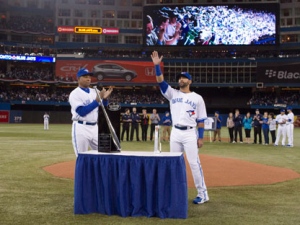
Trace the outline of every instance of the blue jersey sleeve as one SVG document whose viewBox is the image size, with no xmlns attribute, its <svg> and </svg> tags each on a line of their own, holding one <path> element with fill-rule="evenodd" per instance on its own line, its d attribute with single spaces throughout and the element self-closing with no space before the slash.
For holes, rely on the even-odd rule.
<svg viewBox="0 0 300 225">
<path fill-rule="evenodd" d="M 166 81 L 162 81 L 164 82 L 159 83 L 160 88 L 163 94 L 164 93 L 165 93 L 168 87 L 168 83 Z"/>
<path fill-rule="evenodd" d="M 76 109 L 76 113 L 77 113 L 82 117 L 86 116 L 86 115 L 99 106 L 99 104 L 95 99 L 93 102 L 88 105 L 84 106 L 80 106 Z"/>
</svg>

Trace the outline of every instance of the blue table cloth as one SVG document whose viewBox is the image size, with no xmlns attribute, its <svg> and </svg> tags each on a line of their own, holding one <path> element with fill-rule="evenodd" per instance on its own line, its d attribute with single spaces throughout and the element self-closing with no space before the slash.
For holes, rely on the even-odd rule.
<svg viewBox="0 0 300 225">
<path fill-rule="evenodd" d="M 110 154 L 108 153 L 99 153 L 96 151 L 90 151 L 78 155 L 76 163 L 75 174 L 74 199 L 74 214 L 81 214 L 97 213 L 109 215 L 118 215 L 123 217 L 134 216 L 140 216 L 166 218 L 187 218 L 188 204 L 188 196 L 185 161 L 182 153 L 164 153 L 156 154 L 149 152 L 126 152 Z"/>
</svg>

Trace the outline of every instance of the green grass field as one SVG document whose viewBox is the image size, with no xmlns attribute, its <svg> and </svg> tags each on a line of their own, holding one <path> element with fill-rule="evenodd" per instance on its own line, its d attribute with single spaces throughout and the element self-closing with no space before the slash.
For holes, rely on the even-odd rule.
<svg viewBox="0 0 300 225">
<path fill-rule="evenodd" d="M 206 224 L 238 225 L 269 224 L 274 225 L 278 224 L 291 225 L 300 224 L 300 179 L 269 185 L 222 187 L 208 187 L 211 202 L 201 205 L 194 205 L 190 203 L 197 193 L 194 188 L 189 189 L 189 206 L 187 219 L 166 219 L 139 217 L 134 218 L 130 217 L 124 218 L 117 216 L 108 216 L 99 214 L 73 215 L 73 201 L 74 181 L 70 179 L 64 179 L 55 177 L 41 169 L 45 166 L 60 162 L 75 160 L 71 139 L 71 125 L 60 125 L 50 124 L 50 130 L 44 132 L 42 124 L 0 124 L 0 225 L 20 225 L 71 224 L 156 224 Z M 295 148 L 287 148 L 259 145 L 216 143 L 205 142 L 205 146 L 201 149 L 201 153 L 211 155 L 245 160 L 268 165 L 289 168 L 300 173 L 300 129 L 295 129 Z M 153 151 L 153 142 L 147 142 L 122 142 L 122 150 Z M 169 147 L 167 141 L 162 144 L 163 151 L 168 151 Z M 222 128 L 222 137 L 227 137 L 227 128 Z"/>
</svg>

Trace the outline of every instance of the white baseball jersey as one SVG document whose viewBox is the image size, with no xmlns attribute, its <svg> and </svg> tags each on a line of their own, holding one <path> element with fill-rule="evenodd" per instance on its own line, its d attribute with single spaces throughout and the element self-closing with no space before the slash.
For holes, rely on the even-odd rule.
<svg viewBox="0 0 300 225">
<path fill-rule="evenodd" d="M 283 114 L 284 115 L 280 114 L 276 116 L 276 122 L 278 123 L 278 127 L 281 126 L 286 126 L 285 122 L 284 124 L 279 124 L 283 122 L 283 121 L 287 121 L 288 119 L 287 115 Z"/>
<path fill-rule="evenodd" d="M 89 93 L 83 90 L 79 87 L 75 88 L 70 94 L 69 98 L 69 102 L 71 106 L 71 110 L 73 123 L 72 128 L 72 142 L 74 150 L 76 156 L 78 156 L 78 153 L 88 151 L 89 147 L 94 150 L 98 150 L 98 126 L 96 123 L 98 119 L 98 107 L 95 108 L 85 116 L 80 116 L 76 111 L 77 108 L 81 106 L 86 106 L 90 104 L 95 100 L 97 95 L 95 90 L 89 87 Z M 78 121 L 90 123 L 89 125 L 87 124 L 78 123 Z"/>
<path fill-rule="evenodd" d="M 70 93 L 69 100 L 71 106 L 72 120 L 75 121 L 82 120 L 80 121 L 93 122 L 97 122 L 98 116 L 98 108 L 96 108 L 85 116 L 83 117 L 80 116 L 76 111 L 76 109 L 80 106 L 85 106 L 89 104 L 95 100 L 97 95 L 95 90 L 91 88 L 89 88 L 89 93 L 88 93 L 84 91 L 79 87 L 78 87 L 75 89 Z"/>
<path fill-rule="evenodd" d="M 287 121 L 287 115 L 283 114 L 284 115 L 280 114 L 276 116 L 276 121 L 278 124 L 278 126 L 276 138 L 275 145 L 278 145 L 281 137 L 282 137 L 281 144 L 282 142 L 282 146 L 285 146 L 286 134 L 286 124 L 284 123 L 285 124 L 280 124 L 281 122 L 286 121 Z"/>
<path fill-rule="evenodd" d="M 286 124 L 288 125 L 289 124 L 293 124 L 294 122 L 294 114 L 291 112 L 287 114 L 287 120 Z"/>
<path fill-rule="evenodd" d="M 286 134 L 287 136 L 288 142 L 288 146 L 293 147 L 293 143 L 294 129 L 294 116 L 293 112 L 289 112 L 287 116 Z"/>
<path fill-rule="evenodd" d="M 174 89 L 169 86 L 166 91 L 165 93 L 161 93 L 170 101 L 170 109 L 172 117 L 172 121 L 174 125 L 178 125 L 196 127 L 197 123 L 197 121 L 202 120 L 204 121 L 207 117 L 206 108 L 203 98 L 198 94 L 194 92 L 186 93 L 184 93 L 176 89 Z"/>
<path fill-rule="evenodd" d="M 203 172 L 199 156 L 197 142 L 198 137 L 196 128 L 197 121 L 202 120 L 204 121 L 207 117 L 206 109 L 204 101 L 202 97 L 195 92 L 185 93 L 175 89 L 168 85 L 165 93 L 162 92 L 163 96 L 167 98 L 170 102 L 170 109 L 172 117 L 172 121 L 174 126 L 172 129 L 170 139 L 170 152 L 185 152 L 188 161 L 191 169 L 196 189 L 198 193 L 196 197 L 201 197 L 205 202 L 209 200 Z M 195 128 L 193 129 L 186 129 L 184 130 L 176 128 L 176 125 L 186 126 Z"/>
<path fill-rule="evenodd" d="M 44 114 L 43 119 L 44 117 L 44 130 L 48 130 L 49 128 L 49 115 L 48 114 Z"/>
</svg>

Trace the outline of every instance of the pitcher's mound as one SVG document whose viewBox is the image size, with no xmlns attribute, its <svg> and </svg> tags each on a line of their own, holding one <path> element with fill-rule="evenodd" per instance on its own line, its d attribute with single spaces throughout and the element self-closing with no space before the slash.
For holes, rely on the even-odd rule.
<svg viewBox="0 0 300 225">
<path fill-rule="evenodd" d="M 295 179 L 300 177 L 300 175 L 294 171 L 290 169 L 271 166 L 240 160 L 228 158 L 223 158 L 214 156 L 204 155 L 201 154 L 201 161 L 204 173 L 205 180 L 208 187 L 217 186 L 239 186 L 246 185 L 269 184 Z M 75 165 L 75 161 L 70 161 L 47 166 L 43 168 L 43 169 L 57 177 L 65 178 L 74 179 Z M 186 160 L 187 171 L 188 187 L 194 187 L 192 175 L 189 167 Z"/>
</svg>

